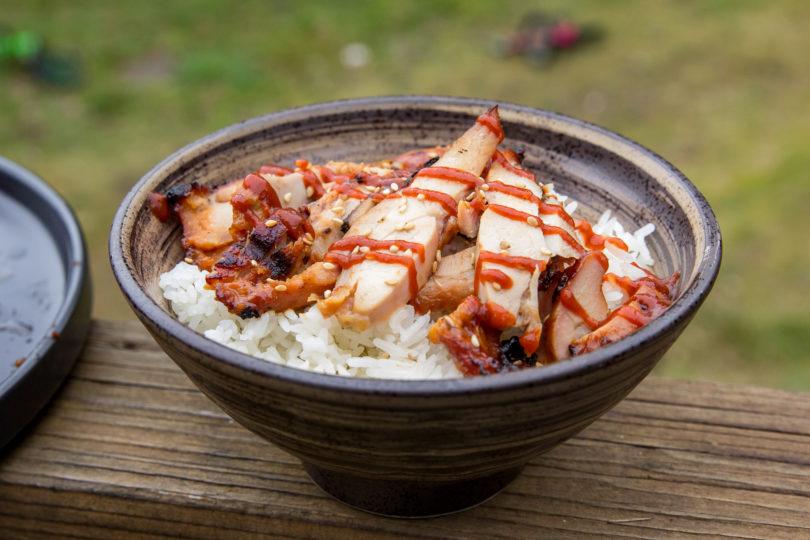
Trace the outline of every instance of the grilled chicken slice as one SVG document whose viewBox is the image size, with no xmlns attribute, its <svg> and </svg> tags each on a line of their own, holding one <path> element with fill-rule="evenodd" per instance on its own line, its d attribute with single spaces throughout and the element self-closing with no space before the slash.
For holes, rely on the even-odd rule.
<svg viewBox="0 0 810 540">
<path fill-rule="evenodd" d="M 355 222 L 342 240 L 334 244 L 324 259 L 340 264 L 343 269 L 332 296 L 319 302 L 319 308 L 325 316 L 336 314 L 342 325 L 362 330 L 386 318 L 394 311 L 412 299 L 429 277 L 437 252 L 457 228 L 457 204 L 481 182 L 480 176 L 503 136 L 496 107 L 477 118 L 476 123 L 451 145 L 433 166 L 424 168 L 417 173 L 409 187 L 393 192 Z"/>
<path fill-rule="evenodd" d="M 672 304 L 674 296 L 674 288 L 678 278 L 677 274 L 665 280 L 661 280 L 653 277 L 642 278 L 633 282 L 631 296 L 624 304 L 612 312 L 600 326 L 591 332 L 572 341 L 570 348 L 573 355 L 583 354 L 619 340 L 627 336 L 657 317 Z"/>
<path fill-rule="evenodd" d="M 476 256 L 476 250 L 473 246 L 456 253 L 440 258 L 436 270 L 419 291 L 414 301 L 415 308 L 421 313 L 436 311 L 453 311 L 464 298 L 473 294 Z"/>
<path fill-rule="evenodd" d="M 544 326 L 543 335 L 547 360 L 551 362 L 567 359 L 572 356 L 570 345 L 573 341 L 587 334 L 598 327 L 608 314 L 607 304 L 602 293 L 602 285 L 603 277 L 608 267 L 607 257 L 599 251 L 592 251 L 583 256 L 573 268 L 573 274 L 561 291 Z"/>
<path fill-rule="evenodd" d="M 538 287 L 541 274 L 552 254 L 564 257 L 577 256 L 584 251 L 574 236 L 573 223 L 560 206 L 546 203 L 547 194 L 532 173 L 511 162 L 502 154 L 497 153 L 488 173 L 484 194 L 488 205 L 481 218 L 478 234 L 479 257 L 476 278 L 476 291 L 482 302 L 496 304 L 512 316 L 508 325 L 524 328 L 524 333 L 520 341 L 530 356 L 538 349 L 542 330 L 542 321 L 539 309 Z"/>
</svg>

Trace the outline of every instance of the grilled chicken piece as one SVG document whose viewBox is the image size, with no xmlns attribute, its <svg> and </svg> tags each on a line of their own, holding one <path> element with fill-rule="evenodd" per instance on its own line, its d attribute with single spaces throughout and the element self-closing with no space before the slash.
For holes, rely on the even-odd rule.
<svg viewBox="0 0 810 540">
<path fill-rule="evenodd" d="M 591 332 L 572 341 L 570 348 L 572 354 L 577 355 L 592 351 L 607 344 L 617 341 L 627 336 L 657 317 L 672 304 L 674 293 L 674 287 L 679 275 L 675 275 L 665 280 L 661 280 L 653 277 L 640 278 L 633 283 L 633 290 L 629 299 L 621 306 L 612 312 L 608 318 L 597 328 Z"/>
<path fill-rule="evenodd" d="M 602 292 L 603 277 L 608 267 L 607 257 L 599 251 L 591 251 L 581 258 L 573 268 L 573 274 L 561 291 L 544 326 L 543 335 L 547 360 L 552 362 L 566 359 L 572 356 L 572 351 L 569 346 L 575 340 L 587 334 L 598 327 L 608 314 L 607 305 Z"/>
<path fill-rule="evenodd" d="M 415 308 L 421 313 L 425 313 L 433 311 L 453 311 L 464 298 L 473 294 L 474 290 L 474 283 L 476 252 L 474 246 L 442 258 L 438 262 L 437 269 L 419 291 L 414 301 Z"/>
<path fill-rule="evenodd" d="M 460 371 L 466 375 L 485 375 L 502 371 L 504 366 L 499 349 L 499 331 L 486 324 L 488 317 L 486 313 L 486 306 L 479 301 L 474 295 L 470 295 L 461 302 L 453 313 L 442 317 L 432 326 L 429 332 L 429 339 L 434 343 L 441 343 L 447 348 Z"/>
<path fill-rule="evenodd" d="M 359 218 L 341 241 L 333 245 L 325 259 L 340 263 L 343 270 L 332 295 L 317 304 L 324 316 L 336 314 L 342 325 L 362 330 L 383 319 L 413 298 L 429 276 L 437 251 L 450 236 L 449 231 L 457 227 L 456 215 L 458 202 L 469 194 L 481 181 L 479 177 L 503 136 L 496 107 L 477 118 L 477 122 L 452 144 L 433 166 L 424 168 L 417 173 L 409 187 L 390 194 L 376 206 Z"/>
<path fill-rule="evenodd" d="M 498 152 L 488 172 L 485 194 L 487 206 L 481 218 L 478 234 L 479 255 L 476 290 L 481 302 L 497 304 L 512 316 L 509 326 L 525 328 L 520 341 L 530 356 L 538 349 L 542 330 L 542 319 L 539 310 L 538 290 L 540 275 L 551 255 L 578 256 L 583 250 L 573 235 L 573 223 L 561 207 L 545 203 L 546 194 L 532 173 L 517 166 Z"/>
</svg>

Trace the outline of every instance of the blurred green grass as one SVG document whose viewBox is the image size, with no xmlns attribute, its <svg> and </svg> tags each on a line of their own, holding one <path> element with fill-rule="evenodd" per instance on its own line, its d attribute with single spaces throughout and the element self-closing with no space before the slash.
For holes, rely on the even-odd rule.
<svg viewBox="0 0 810 540">
<path fill-rule="evenodd" d="M 810 36 L 802 21 L 810 20 L 810 3 L 741 1 L 489 2 L 482 0 L 391 2 L 357 1 L 343 10 L 334 2 L 200 1 L 127 2 L 4 2 L 0 25 L 39 33 L 50 48 L 81 60 L 83 82 L 73 90 L 48 87 L 9 67 L 0 68 L 0 153 L 45 177 L 72 204 L 87 234 L 96 293 L 94 316 L 108 318 L 132 317 L 112 277 L 107 260 L 107 236 L 113 213 L 126 190 L 157 162 L 188 142 L 234 122 L 284 108 L 333 99 L 389 94 L 435 94 L 469 96 L 517 103 L 562 112 L 612 129 L 658 152 L 680 168 L 704 193 L 720 219 L 725 249 L 723 266 L 714 291 L 692 324 L 656 369 L 659 375 L 738 382 L 810 390 L 810 306 L 808 302 L 810 253 L 805 235 L 810 228 L 810 154 L 807 143 L 810 132 Z M 493 40 L 515 29 L 524 15 L 537 9 L 603 28 L 602 41 L 564 54 L 543 68 L 519 58 L 499 59 L 492 54 Z M 339 50 L 353 41 L 367 44 L 372 54 L 366 66 L 348 69 L 339 62 Z"/>
</svg>

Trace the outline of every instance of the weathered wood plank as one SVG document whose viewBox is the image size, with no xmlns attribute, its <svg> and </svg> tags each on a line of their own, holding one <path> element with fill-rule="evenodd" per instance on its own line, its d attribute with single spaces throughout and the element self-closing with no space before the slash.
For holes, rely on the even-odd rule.
<svg viewBox="0 0 810 540">
<path fill-rule="evenodd" d="M 572 440 L 531 462 L 522 475 L 502 493 L 478 508 L 456 515 L 417 521 L 394 520 L 365 514 L 332 500 L 310 481 L 297 460 L 236 424 L 197 391 L 137 323 L 96 321 L 86 348 L 69 380 L 40 419 L 13 445 L 0 455 L 0 537 L 146 538 L 323 537 L 380 538 L 430 537 L 679 538 L 694 536 L 749 538 L 810 538 L 810 395 L 764 389 L 649 378 L 616 408 Z"/>
</svg>

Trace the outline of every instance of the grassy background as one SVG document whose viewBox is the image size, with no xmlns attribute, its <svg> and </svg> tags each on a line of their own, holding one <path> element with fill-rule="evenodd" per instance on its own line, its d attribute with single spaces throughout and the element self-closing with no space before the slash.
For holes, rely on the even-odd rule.
<svg viewBox="0 0 810 540">
<path fill-rule="evenodd" d="M 72 90 L 48 87 L 6 64 L 0 70 L 0 153 L 45 177 L 74 207 L 88 237 L 95 290 L 94 316 L 109 318 L 132 317 L 109 271 L 106 249 L 110 220 L 125 191 L 158 161 L 185 144 L 231 123 L 283 108 L 339 98 L 414 93 L 470 96 L 545 108 L 588 120 L 643 143 L 675 164 L 701 189 L 717 213 L 724 237 L 724 263 L 715 289 L 690 327 L 657 368 L 659 375 L 741 382 L 795 389 L 810 390 L 810 305 L 808 301 L 810 206 L 810 64 L 808 60 L 810 3 L 802 1 L 543 2 L 460 0 L 398 2 L 354 1 L 349 9 L 340 9 L 337 2 L 207 1 L 116 2 L 0 0 L 0 25 L 37 32 L 53 50 L 79 58 L 84 81 Z M 540 10 L 599 26 L 605 34 L 600 42 L 563 55 L 541 68 L 521 58 L 500 59 L 491 53 L 493 40 L 516 28 L 527 11 Z M 372 52 L 367 65 L 348 69 L 339 62 L 339 50 L 352 41 L 366 43 Z"/>
</svg>

